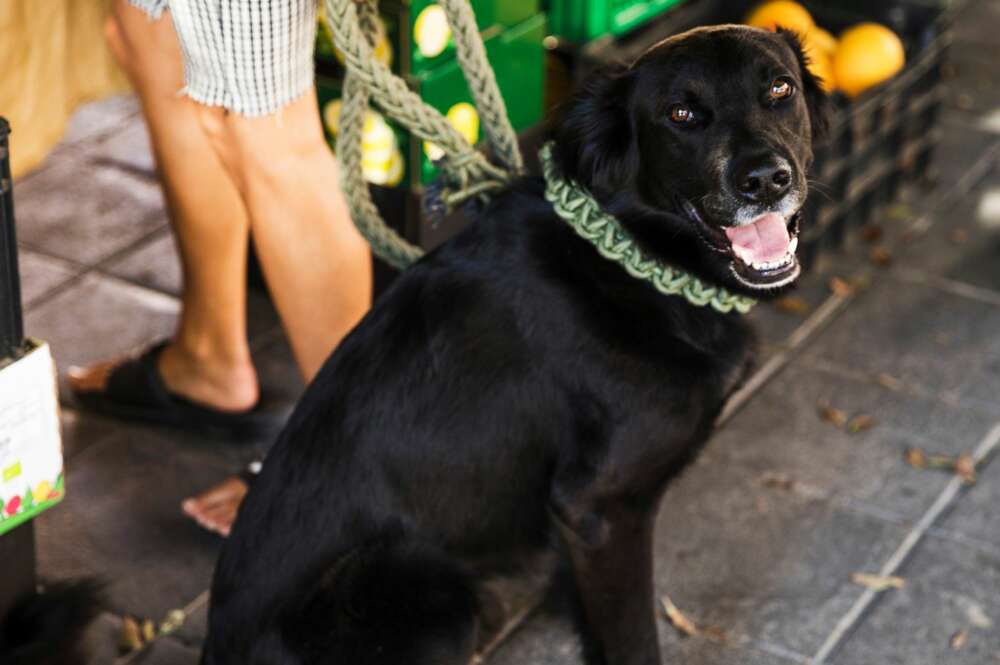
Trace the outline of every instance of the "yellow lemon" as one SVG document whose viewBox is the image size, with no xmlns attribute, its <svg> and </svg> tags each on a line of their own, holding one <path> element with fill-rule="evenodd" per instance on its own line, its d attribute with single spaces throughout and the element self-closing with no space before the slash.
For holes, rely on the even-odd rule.
<svg viewBox="0 0 1000 665">
<path fill-rule="evenodd" d="M 774 0 L 757 6 L 746 19 L 746 24 L 756 27 L 774 31 L 779 27 L 794 31 L 801 35 L 807 34 L 814 26 L 813 18 L 803 6 L 795 2 L 784 0 Z"/>
<path fill-rule="evenodd" d="M 451 124 L 466 140 L 469 144 L 474 145 L 477 143 L 479 136 L 480 119 L 475 108 L 472 104 L 465 102 L 461 102 L 451 106 L 446 115 L 447 118 Z"/>
<path fill-rule="evenodd" d="M 891 30 L 877 23 L 862 23 L 851 28 L 843 33 L 833 60 L 833 68 L 837 87 L 851 97 L 856 96 L 862 92 L 889 79 L 902 69 L 905 63 L 905 52 L 902 42 Z"/>
<path fill-rule="evenodd" d="M 419 51 L 424 57 L 431 58 L 441 54 L 447 47 L 452 34 L 444 11 L 438 4 L 431 4 L 419 13 L 414 24 L 414 41 Z"/>
<path fill-rule="evenodd" d="M 389 154 L 396 144 L 395 134 L 380 113 L 372 111 L 366 112 L 362 136 L 362 149 L 364 154 L 377 155 L 387 160 Z"/>
<path fill-rule="evenodd" d="M 386 176 L 385 186 L 394 187 L 398 185 L 402 180 L 404 174 L 403 159 L 399 149 L 393 151 Z"/>
<path fill-rule="evenodd" d="M 332 135 L 337 135 L 339 127 L 339 117 L 342 104 L 341 99 L 334 99 L 327 103 L 323 109 L 323 121 L 326 128 Z"/>
<path fill-rule="evenodd" d="M 435 143 L 427 141 L 424 141 L 423 146 L 423 150 L 428 159 L 433 162 L 442 158 L 445 154 L 443 149 Z"/>
</svg>

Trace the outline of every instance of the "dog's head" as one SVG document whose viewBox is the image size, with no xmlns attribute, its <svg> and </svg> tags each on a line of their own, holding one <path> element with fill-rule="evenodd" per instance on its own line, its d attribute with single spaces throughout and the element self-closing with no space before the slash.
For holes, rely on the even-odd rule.
<svg viewBox="0 0 1000 665">
<path fill-rule="evenodd" d="M 608 211 L 615 214 L 648 252 L 735 291 L 757 296 L 777 293 L 796 278 L 801 270 L 795 254 L 801 209 L 808 193 L 807 172 L 812 160 L 812 140 L 823 130 L 826 99 L 817 79 L 808 71 L 801 45 L 793 32 L 774 33 L 742 26 L 729 25 L 699 28 L 665 40 L 646 52 L 632 66 L 596 74 L 573 100 L 556 132 L 557 158 L 563 171 L 589 189 Z"/>
</svg>

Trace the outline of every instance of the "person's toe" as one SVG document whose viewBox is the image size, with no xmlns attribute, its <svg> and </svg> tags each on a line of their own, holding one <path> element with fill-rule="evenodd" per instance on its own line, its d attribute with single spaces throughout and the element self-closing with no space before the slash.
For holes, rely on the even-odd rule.
<svg viewBox="0 0 1000 665">
<path fill-rule="evenodd" d="M 214 506 L 203 514 L 198 521 L 205 528 L 211 531 L 218 533 L 223 536 L 228 536 L 239 508 L 239 502 L 231 502 Z"/>
<path fill-rule="evenodd" d="M 237 513 L 239 507 L 248 490 L 246 483 L 238 476 L 233 476 L 214 486 L 196 497 L 185 499 L 181 505 L 182 511 L 193 519 L 204 528 L 227 536 Z"/>
<path fill-rule="evenodd" d="M 79 392 L 91 392 L 104 390 L 111 372 L 118 363 L 114 360 L 108 360 L 85 367 L 71 366 L 67 371 L 67 379 L 72 389 Z"/>
</svg>

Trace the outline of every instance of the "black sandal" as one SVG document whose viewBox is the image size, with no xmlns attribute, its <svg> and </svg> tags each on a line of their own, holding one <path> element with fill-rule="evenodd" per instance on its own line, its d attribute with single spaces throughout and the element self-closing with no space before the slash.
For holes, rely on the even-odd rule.
<svg viewBox="0 0 1000 665">
<path fill-rule="evenodd" d="M 105 388 L 99 391 L 72 391 L 81 405 L 96 412 L 121 419 L 199 431 L 209 431 L 235 438 L 259 436 L 277 429 L 282 422 L 280 410 L 262 409 L 263 400 L 250 410 L 242 412 L 225 412 L 193 402 L 170 392 L 164 384 L 157 367 L 157 359 L 168 342 L 160 342 L 136 357 L 125 360 L 112 369 Z"/>
</svg>

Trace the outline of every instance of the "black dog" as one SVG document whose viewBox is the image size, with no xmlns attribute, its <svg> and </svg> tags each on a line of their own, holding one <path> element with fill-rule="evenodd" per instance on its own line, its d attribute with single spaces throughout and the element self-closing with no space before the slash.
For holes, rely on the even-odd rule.
<svg viewBox="0 0 1000 665">
<path fill-rule="evenodd" d="M 753 335 L 740 315 L 691 305 L 682 297 L 663 295 L 602 256 L 553 213 L 539 179 L 527 178 L 499 197 L 464 232 L 408 269 L 333 354 L 298 406 L 245 502 L 216 569 L 204 662 L 208 665 L 466 665 L 490 626 L 482 578 L 526 571 L 540 552 L 562 552 L 572 573 L 589 663 L 654 665 L 660 662 L 654 621 L 652 527 L 661 491 L 705 443 L 724 401 L 745 375 L 752 357 Z M 794 244 L 823 97 L 794 35 L 732 26 L 698 29 L 663 42 L 625 69 L 596 78 L 570 105 L 555 134 L 558 165 L 613 213 L 649 253 L 735 292 L 763 298 L 777 294 L 799 274 Z"/>
</svg>

